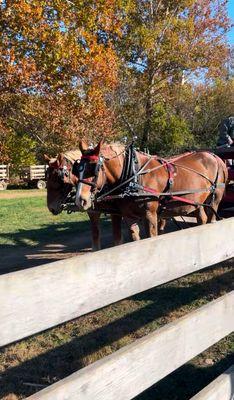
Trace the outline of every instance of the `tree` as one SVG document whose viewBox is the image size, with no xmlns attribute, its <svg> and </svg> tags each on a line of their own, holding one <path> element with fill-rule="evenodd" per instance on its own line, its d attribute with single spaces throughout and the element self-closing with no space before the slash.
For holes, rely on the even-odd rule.
<svg viewBox="0 0 234 400">
<path fill-rule="evenodd" d="M 35 152 L 34 152 L 36 144 L 32 139 L 27 136 L 27 133 L 20 136 L 13 133 L 7 136 L 6 145 L 6 151 L 8 152 L 11 165 L 14 165 L 14 174 L 18 175 L 17 174 L 22 166 L 28 165 L 32 165 L 36 163 Z"/>
<path fill-rule="evenodd" d="M 124 34 L 119 45 L 120 52 L 124 57 L 124 63 L 128 66 L 127 74 L 132 73 L 136 80 L 138 94 L 135 98 L 135 102 L 131 112 L 144 108 L 143 126 L 140 132 L 142 148 L 148 145 L 153 128 L 152 124 L 155 104 L 167 101 L 171 94 L 171 89 L 174 85 L 181 86 L 184 76 L 201 73 L 209 78 L 218 76 L 224 68 L 227 54 L 227 47 L 225 41 L 225 34 L 230 25 L 227 16 L 226 1 L 214 0 L 184 0 L 179 2 L 174 0 L 145 0 L 131 0 L 128 11 Z M 138 99 L 144 103 L 139 105 Z"/>
<path fill-rule="evenodd" d="M 0 6 L 0 68 L 1 72 L 0 89 L 0 94 L 19 94 L 24 97 L 25 93 L 35 98 L 37 103 L 39 96 L 48 105 L 52 113 L 49 119 L 60 120 L 73 120 L 72 124 L 68 124 L 62 135 L 68 137 L 76 131 L 76 136 L 85 134 L 92 137 L 105 133 L 109 135 L 113 134 L 113 115 L 109 110 L 106 99 L 110 92 L 115 89 L 117 82 L 118 59 L 113 45 L 115 38 L 121 35 L 120 24 L 116 10 L 121 2 L 114 0 L 100 1 L 66 0 L 21 0 L 17 1 L 9 0 L 3 0 Z"/>
<path fill-rule="evenodd" d="M 117 0 L 3 0 L 0 5 L 0 129 L 4 144 L 7 136 L 13 133 L 20 139 L 24 135 L 38 143 L 33 151 L 38 160 L 45 151 L 53 155 L 67 148 L 76 147 L 79 137 L 84 136 L 92 142 L 104 135 L 110 140 L 128 134 L 130 124 L 139 136 L 139 143 L 143 149 L 149 146 L 156 152 L 155 142 L 160 150 L 165 151 L 164 142 L 173 141 L 172 149 L 178 150 L 184 140 L 178 130 L 185 130 L 189 143 L 195 126 L 199 129 L 199 124 L 189 115 L 195 106 L 191 98 L 195 85 L 182 85 L 184 78 L 195 81 L 199 72 L 204 79 L 215 79 L 225 67 L 227 48 L 224 37 L 229 25 L 225 0 Z M 0 158 L 8 158 L 6 146 L 2 144 Z M 186 95 L 190 100 L 186 106 Z"/>
</svg>

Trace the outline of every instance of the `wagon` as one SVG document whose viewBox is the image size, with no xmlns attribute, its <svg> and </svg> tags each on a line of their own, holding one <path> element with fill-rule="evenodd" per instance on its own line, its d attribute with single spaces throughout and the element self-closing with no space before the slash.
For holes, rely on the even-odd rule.
<svg viewBox="0 0 234 400">
<path fill-rule="evenodd" d="M 8 165 L 0 164 L 0 190 L 4 190 L 8 188 L 7 187 L 9 180 L 9 167 Z"/>
<path fill-rule="evenodd" d="M 46 174 L 47 166 L 45 165 L 32 165 L 30 166 L 22 167 L 22 168 L 20 172 L 20 177 L 24 182 L 28 183 L 29 188 L 30 187 L 35 187 L 39 189 L 45 189 L 46 187 Z"/>
</svg>

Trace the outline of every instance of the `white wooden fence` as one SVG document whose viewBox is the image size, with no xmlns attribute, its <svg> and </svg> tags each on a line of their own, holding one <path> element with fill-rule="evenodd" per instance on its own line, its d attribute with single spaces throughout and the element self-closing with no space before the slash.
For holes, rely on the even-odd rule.
<svg viewBox="0 0 234 400">
<path fill-rule="evenodd" d="M 213 224 L 197 227 L 155 238 L 128 244 L 94 253 L 52 263 L 42 266 L 0 276 L 0 304 L 5 304 L 0 309 L 0 347 L 77 317 L 114 302 L 227 259 L 234 256 L 234 218 Z M 32 396 L 28 399 L 84 400 L 131 399 L 210 346 L 232 332 L 234 324 L 233 313 L 233 291 L 166 326 L 102 359 Z M 230 400 L 226 386 L 223 385 L 222 400 Z"/>
<path fill-rule="evenodd" d="M 212 382 L 200 392 L 191 399 L 192 400 L 217 400 L 228 399 L 233 400 L 234 398 L 234 365 L 231 367 Z"/>
</svg>

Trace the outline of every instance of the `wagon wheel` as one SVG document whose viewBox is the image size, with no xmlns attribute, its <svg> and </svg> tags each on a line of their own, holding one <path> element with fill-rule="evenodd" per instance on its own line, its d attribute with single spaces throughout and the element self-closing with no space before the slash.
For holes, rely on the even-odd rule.
<svg viewBox="0 0 234 400">
<path fill-rule="evenodd" d="M 46 182 L 42 180 L 38 180 L 36 185 L 38 189 L 41 189 L 39 190 L 44 189 L 46 188 Z"/>
<path fill-rule="evenodd" d="M 4 181 L 0 181 L 0 190 L 6 190 L 7 188 L 7 182 Z"/>
</svg>

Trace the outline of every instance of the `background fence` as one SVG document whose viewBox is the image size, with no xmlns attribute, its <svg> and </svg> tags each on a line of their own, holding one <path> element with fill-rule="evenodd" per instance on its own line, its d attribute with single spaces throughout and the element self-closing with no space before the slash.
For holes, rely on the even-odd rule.
<svg viewBox="0 0 234 400">
<path fill-rule="evenodd" d="M 220 222 L 154 238 L 56 262 L 42 266 L 0 276 L 0 302 L 5 305 L 0 310 L 0 345 L 2 346 L 62 323 L 132 295 L 186 275 L 234 256 L 234 218 Z M 233 329 L 233 291 L 166 326 L 102 359 L 32 396 L 28 399 L 116 399 L 120 400 L 132 398 L 230 333 Z M 229 373 L 225 384 L 218 382 L 222 395 L 222 400 L 230 399 L 228 392 L 233 391 L 233 386 L 230 382 L 232 374 Z M 212 399 L 216 397 L 206 397 Z"/>
</svg>

